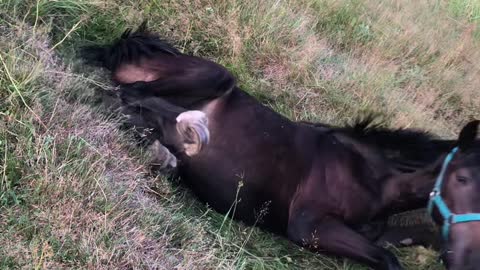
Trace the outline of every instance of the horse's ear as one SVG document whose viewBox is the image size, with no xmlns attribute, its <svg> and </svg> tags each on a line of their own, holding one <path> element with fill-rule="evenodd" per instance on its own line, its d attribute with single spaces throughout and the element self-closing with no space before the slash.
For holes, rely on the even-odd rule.
<svg viewBox="0 0 480 270">
<path fill-rule="evenodd" d="M 473 120 L 464 126 L 460 133 L 458 140 L 458 147 L 463 151 L 467 150 L 474 142 L 476 139 L 478 131 L 478 127 L 480 123 L 480 121 L 478 120 Z"/>
</svg>

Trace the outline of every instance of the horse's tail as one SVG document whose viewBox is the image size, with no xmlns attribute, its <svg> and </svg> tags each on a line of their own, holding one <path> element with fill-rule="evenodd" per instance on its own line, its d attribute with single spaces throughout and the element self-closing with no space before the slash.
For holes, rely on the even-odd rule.
<svg viewBox="0 0 480 270">
<path fill-rule="evenodd" d="M 132 29 L 126 29 L 119 39 L 108 45 L 96 45 L 86 46 L 81 49 L 81 56 L 89 65 L 101 66 L 110 70 L 114 70 L 123 63 L 128 63 L 145 57 L 149 57 L 155 54 L 162 53 L 173 55 L 178 55 L 182 54 L 178 50 L 161 38 L 148 31 L 146 25 L 146 20 L 138 28 L 138 29 L 132 33 Z"/>
</svg>

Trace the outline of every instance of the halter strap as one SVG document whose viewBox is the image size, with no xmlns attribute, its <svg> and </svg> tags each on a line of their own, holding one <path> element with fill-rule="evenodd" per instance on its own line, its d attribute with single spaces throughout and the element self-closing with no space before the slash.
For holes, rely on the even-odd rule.
<svg viewBox="0 0 480 270">
<path fill-rule="evenodd" d="M 455 155 L 458 151 L 458 147 L 456 147 L 452 149 L 452 150 L 446 157 L 444 160 L 440 173 L 438 176 L 433 189 L 431 193 L 430 194 L 430 200 L 428 206 L 428 212 L 431 216 L 432 214 L 435 198 L 439 198 L 440 200 L 441 206 L 436 206 L 439 207 L 439 212 L 445 212 L 445 216 L 443 213 L 442 215 L 444 218 L 450 214 L 451 214 L 450 210 L 449 209 L 443 201 L 441 197 L 441 190 L 444 178 L 449 164 L 453 159 Z"/>
<path fill-rule="evenodd" d="M 455 154 L 458 152 L 458 147 L 455 147 L 447 156 L 444 161 L 439 175 L 438 176 L 436 182 L 432 191 L 430 194 L 430 198 L 427 210 L 431 217 L 433 212 L 433 207 L 436 206 L 439 212 L 443 219 L 442 231 L 442 235 L 445 241 L 448 241 L 450 229 L 452 224 L 471 222 L 476 221 L 480 221 L 480 213 L 455 214 L 451 212 L 451 211 L 441 196 L 441 190 L 446 171 L 449 164 L 453 159 Z"/>
</svg>

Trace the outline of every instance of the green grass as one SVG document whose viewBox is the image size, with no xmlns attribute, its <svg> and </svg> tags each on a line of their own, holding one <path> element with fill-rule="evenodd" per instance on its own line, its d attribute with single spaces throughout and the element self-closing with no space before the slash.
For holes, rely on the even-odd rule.
<svg viewBox="0 0 480 270">
<path fill-rule="evenodd" d="M 0 246 L 9 248 L 0 248 L 0 269 L 32 268 L 37 269 L 116 269 L 120 268 L 199 269 L 328 269 L 354 270 L 367 269 L 347 260 L 312 254 L 281 238 L 232 221 L 202 205 L 175 180 L 159 177 L 149 172 L 144 152 L 136 147 L 129 135 L 118 131 L 119 119 L 98 105 L 98 92 L 111 88 L 106 75 L 77 61 L 76 53 L 80 45 L 91 43 L 107 43 L 119 35 L 127 26 L 134 27 L 148 18 L 150 27 L 172 41 L 184 51 L 212 59 L 226 66 L 234 73 L 243 89 L 291 119 L 342 123 L 350 121 L 359 114 L 370 112 L 382 114 L 390 127 L 420 127 L 446 137 L 454 137 L 460 126 L 472 117 L 479 117 L 480 97 L 478 92 L 480 63 L 471 59 L 480 59 L 478 1 L 430 1 L 316 0 L 254 1 L 226 0 L 217 1 L 133 0 L 114 1 L 72 0 L 0 0 Z M 393 250 L 408 269 L 439 269 L 434 251 L 418 247 Z"/>
</svg>

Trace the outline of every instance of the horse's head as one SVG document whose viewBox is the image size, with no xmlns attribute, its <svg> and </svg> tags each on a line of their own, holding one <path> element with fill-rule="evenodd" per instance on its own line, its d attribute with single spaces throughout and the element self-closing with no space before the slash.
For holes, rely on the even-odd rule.
<svg viewBox="0 0 480 270">
<path fill-rule="evenodd" d="M 476 120 L 469 123 L 462 129 L 457 142 L 457 147 L 453 149 L 445 159 L 440 173 L 430 199 L 429 210 L 433 217 L 435 222 L 441 227 L 445 251 L 442 256 L 444 262 L 449 269 L 475 270 L 480 269 L 480 148 L 476 139 L 478 126 L 480 122 Z"/>
</svg>

